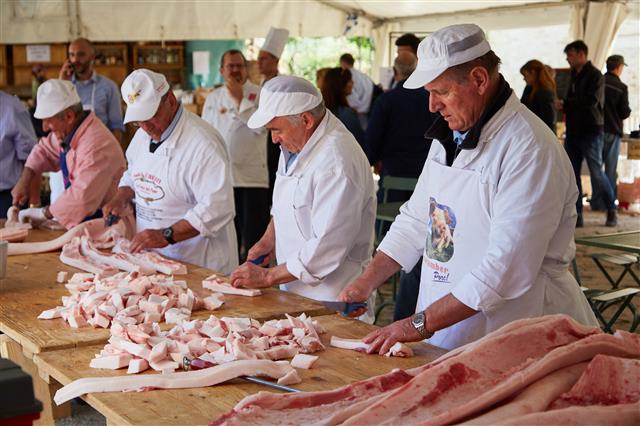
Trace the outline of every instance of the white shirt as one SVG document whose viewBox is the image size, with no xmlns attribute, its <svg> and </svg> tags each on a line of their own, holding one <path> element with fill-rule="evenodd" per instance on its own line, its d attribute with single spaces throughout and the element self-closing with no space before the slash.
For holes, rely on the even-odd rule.
<svg viewBox="0 0 640 426">
<path fill-rule="evenodd" d="M 265 128 L 251 129 L 247 126 L 247 121 L 256 110 L 258 105 L 259 86 L 248 81 L 243 84 L 243 98 L 238 108 L 226 86 L 219 87 L 207 96 L 203 109 L 202 118 L 213 126 L 223 137 L 230 155 L 232 166 L 232 179 L 234 187 L 247 187 L 268 188 L 267 151 L 266 132 Z"/>
<path fill-rule="evenodd" d="M 352 93 L 347 98 L 348 104 L 359 113 L 363 114 L 369 112 L 371 102 L 373 93 L 373 89 L 374 83 L 367 75 L 352 67 L 350 71 L 352 75 L 353 85 Z"/>
<path fill-rule="evenodd" d="M 237 255 L 235 231 L 233 220 L 235 211 L 228 156 L 225 145 L 219 133 L 199 117 L 185 109 L 176 127 L 170 136 L 157 149 L 155 153 L 168 158 L 167 169 L 164 173 L 168 182 L 163 182 L 163 193 L 169 194 L 187 207 L 184 211 L 178 212 L 170 211 L 163 219 L 161 214 L 157 224 L 158 229 L 173 224 L 166 217 L 177 216 L 185 219 L 201 234 L 193 239 L 203 238 L 202 244 L 192 247 L 188 247 L 189 253 L 179 253 L 181 245 L 188 249 L 182 242 L 158 251 L 174 258 L 187 261 L 225 273 L 230 273 L 237 265 Z M 145 169 L 144 164 L 136 164 L 149 150 L 150 136 L 140 128 L 134 136 L 126 152 L 128 167 L 121 179 L 119 186 L 135 187 L 135 178 L 131 169 Z"/>
<path fill-rule="evenodd" d="M 477 147 L 472 150 L 462 150 L 451 167 L 478 171 L 486 190 L 481 192 L 481 205 L 468 205 L 469 209 L 481 210 L 490 216 L 489 246 L 481 262 L 473 267 L 453 288 L 452 293 L 461 302 L 475 310 L 486 312 L 509 309 L 511 301 L 544 286 L 543 291 L 534 291 L 545 299 L 536 301 L 541 308 L 537 315 L 565 313 L 586 324 L 597 324 L 589 307 L 576 282 L 568 274 L 568 267 L 575 254 L 574 234 L 576 219 L 575 201 L 578 194 L 572 167 L 564 150 L 548 127 L 529 110 L 512 94 L 504 106 L 484 127 Z M 423 171 L 412 198 L 403 205 L 398 216 L 378 248 L 402 265 L 405 271 L 411 270 L 423 253 L 429 210 L 418 207 L 426 184 Z M 441 143 L 433 141 L 428 157 L 446 165 L 446 153 Z M 531 313 L 513 312 L 509 316 L 517 318 Z"/>
<path fill-rule="evenodd" d="M 273 214 L 276 227 L 276 250 L 279 264 L 286 263 L 288 271 L 300 280 L 284 285 L 284 289 L 318 300 L 336 300 L 340 291 L 361 273 L 370 259 L 372 253 L 376 204 L 372 174 L 366 157 L 353 136 L 331 112 L 327 111 L 325 116 L 309 140 L 285 172 L 284 153 L 280 156 L 274 201 Z M 293 201 L 288 205 L 281 206 L 281 199 L 275 199 L 280 190 L 278 180 L 283 176 L 295 182 L 283 193 Z M 298 246 L 282 245 L 283 233 L 295 234 L 292 239 L 288 234 L 287 241 L 299 241 Z M 292 224 L 288 217 L 293 217 Z"/>
</svg>

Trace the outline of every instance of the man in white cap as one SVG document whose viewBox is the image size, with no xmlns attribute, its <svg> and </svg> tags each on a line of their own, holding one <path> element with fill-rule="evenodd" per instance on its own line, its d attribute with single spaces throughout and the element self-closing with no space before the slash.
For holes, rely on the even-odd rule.
<svg viewBox="0 0 640 426">
<path fill-rule="evenodd" d="M 234 209 L 229 160 L 222 138 L 217 131 L 198 116 L 184 109 L 171 90 L 165 76 L 146 69 L 139 69 L 128 75 L 120 89 L 127 106 L 124 123 L 132 122 L 139 127 L 126 152 L 128 167 L 121 179 L 117 195 L 103 207 L 104 214 L 118 216 L 135 200 L 137 233 L 132 240 L 131 250 L 135 252 L 145 249 L 154 249 L 168 257 L 227 273 L 231 272 L 238 264 L 235 232 L 233 223 Z"/>
<path fill-rule="evenodd" d="M 12 192 L 14 205 L 22 205 L 28 196 L 30 186 L 35 176 L 45 172 L 62 171 L 65 190 L 49 207 L 23 209 L 20 213 L 20 221 L 30 221 L 36 225 L 49 221 L 54 221 L 66 228 L 70 228 L 85 220 L 102 217 L 101 206 L 115 194 L 118 183 L 126 166 L 121 147 L 115 137 L 97 117 L 94 112 L 83 111 L 82 104 L 73 84 L 66 80 L 50 79 L 38 87 L 35 117 L 43 120 L 43 129 L 50 132 L 48 136 L 41 139 L 31 152 L 26 161 L 21 177 Z"/>
<path fill-rule="evenodd" d="M 248 76 L 245 57 L 240 50 L 229 50 L 221 56 L 220 72 L 224 79 L 225 85 L 216 89 L 207 96 L 203 109 L 202 118 L 220 132 L 230 153 L 236 215 L 235 222 L 240 259 L 245 259 L 247 250 L 259 240 L 268 225 L 270 201 L 268 186 L 266 132 L 264 128 L 252 129 L 247 126 L 248 119 L 257 109 L 260 87 L 250 82 Z"/>
<path fill-rule="evenodd" d="M 277 28 L 271 27 L 263 45 L 259 52 L 257 61 L 259 70 L 263 77 L 262 85 L 278 75 L 278 64 L 288 40 L 289 32 L 287 29 Z M 271 133 L 267 132 L 267 160 L 269 180 L 269 199 L 273 198 L 272 197 L 280 152 L 277 145 L 272 143 Z"/>
<path fill-rule="evenodd" d="M 584 324 L 598 325 L 588 303 L 567 267 L 576 253 L 573 240 L 576 221 L 575 199 L 577 187 L 568 158 L 552 132 L 542 121 L 521 104 L 499 72 L 500 60 L 491 49 L 481 29 L 476 24 L 452 25 L 437 31 L 419 44 L 417 68 L 403 86 L 430 92 L 429 109 L 442 115 L 426 134 L 434 140 L 414 193 L 402 208 L 366 271 L 342 292 L 341 299 L 348 302 L 362 301 L 390 276 L 401 269 L 409 272 L 423 254 L 420 291 L 415 315 L 369 334 L 363 340 L 370 345 L 369 351 L 384 353 L 396 342 L 416 341 L 429 338 L 429 343 L 450 350 L 475 340 L 515 319 L 565 313 Z"/>
<path fill-rule="evenodd" d="M 242 265 L 231 275 L 232 285 L 241 287 L 256 288 L 281 284 L 284 290 L 322 301 L 336 301 L 339 293 L 345 285 L 360 274 L 371 255 L 376 204 L 372 176 L 367 159 L 354 137 L 334 115 L 325 108 L 321 95 L 310 82 L 294 76 L 279 76 L 264 84 L 258 109 L 247 123 L 252 128 L 266 127 L 272 134 L 273 142 L 280 144 L 282 148 L 273 199 L 272 219 L 263 237 L 249 250 L 248 259 L 259 259 L 261 265 L 268 265 L 275 251 L 278 267 L 264 268 L 249 262 Z"/>
</svg>

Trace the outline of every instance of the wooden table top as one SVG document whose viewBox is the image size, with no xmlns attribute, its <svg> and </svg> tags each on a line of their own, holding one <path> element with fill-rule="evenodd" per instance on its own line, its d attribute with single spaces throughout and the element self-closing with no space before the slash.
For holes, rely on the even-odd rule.
<svg viewBox="0 0 640 426">
<path fill-rule="evenodd" d="M 575 239 L 576 244 L 615 250 L 628 252 L 638 254 L 640 254 L 640 231 L 631 231 L 627 232 L 622 232 L 618 233 L 597 235 L 580 237 Z"/>
<path fill-rule="evenodd" d="M 83 396 L 88 403 L 104 415 L 111 424 L 123 424 L 186 425 L 207 424 L 228 411 L 245 396 L 261 391 L 279 392 L 270 388 L 239 380 L 235 380 L 212 387 L 123 393 L 99 393 Z M 304 382 L 292 386 L 307 391 L 329 390 L 363 379 L 388 372 L 394 368 L 411 368 L 427 363 L 446 352 L 423 342 L 411 344 L 416 356 L 409 358 L 389 358 L 377 355 L 368 355 L 353 351 L 329 347 L 330 335 L 348 338 L 361 338 L 376 327 L 356 320 L 343 318 L 338 315 L 327 315 L 315 318 L 328 332 L 320 336 L 327 349 L 322 352 L 315 353 L 319 358 L 310 370 L 297 370 Z M 100 370 L 89 368 L 89 361 L 103 348 L 100 344 L 86 347 L 38 354 L 34 359 L 40 370 L 64 385 L 82 377 L 117 376 L 126 375 L 126 369 L 116 370 Z"/>
<path fill-rule="evenodd" d="M 87 327 L 73 329 L 61 319 L 40 320 L 36 317 L 44 310 L 62 305 L 61 297 L 68 294 L 68 290 L 61 284 L 55 283 L 57 271 L 69 271 L 69 278 L 73 272 L 81 272 L 59 261 L 59 252 L 42 254 L 14 256 L 8 257 L 6 278 L 0 280 L 0 331 L 6 334 L 31 353 L 37 353 L 105 342 L 109 336 L 109 329 Z M 213 313 L 218 316 L 233 316 L 250 317 L 261 320 L 283 317 L 284 312 L 295 315 L 305 312 L 310 315 L 322 315 L 331 313 L 323 305 L 313 300 L 294 294 L 271 288 L 263 291 L 263 295 L 256 297 L 225 295 L 225 304 L 216 311 L 197 311 L 192 314 L 192 319 L 206 319 Z M 185 280 L 196 295 L 203 297 L 211 294 L 210 290 L 202 289 L 202 280 L 214 272 L 194 265 L 188 265 L 189 274 L 175 278 Z M 61 234 L 57 232 L 37 230 L 30 232 L 29 241 L 41 241 L 54 238 Z"/>
</svg>

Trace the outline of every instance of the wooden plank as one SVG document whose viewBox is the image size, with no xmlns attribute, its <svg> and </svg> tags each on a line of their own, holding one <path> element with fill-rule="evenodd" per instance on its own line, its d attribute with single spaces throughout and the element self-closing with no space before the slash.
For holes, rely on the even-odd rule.
<svg viewBox="0 0 640 426">
<path fill-rule="evenodd" d="M 59 261 L 59 252 L 8 257 L 7 276 L 0 283 L 0 330 L 17 342 L 26 350 L 32 353 L 37 353 L 105 342 L 109 336 L 109 330 L 89 327 L 73 329 L 61 319 L 47 320 L 38 320 L 37 316 L 44 310 L 61 305 L 61 297 L 69 294 L 64 285 L 55 282 L 57 271 L 80 272 Z M 275 289 L 266 289 L 260 297 L 225 296 L 225 305 L 214 313 L 219 316 L 249 316 L 261 320 L 281 317 L 284 313 L 297 314 L 304 312 L 310 315 L 320 315 L 330 313 L 321 303 L 300 296 Z M 212 274 L 210 270 L 192 265 L 188 265 L 190 274 L 178 277 L 185 280 L 196 295 L 203 297 L 211 294 L 210 290 L 202 289 L 202 280 Z M 29 238 L 33 241 L 53 238 L 60 234 L 41 231 L 32 231 Z M 192 318 L 197 319 L 208 318 L 212 311 L 199 311 L 193 313 Z"/>
<path fill-rule="evenodd" d="M 39 419 L 33 425 L 48 425 L 54 423 L 55 419 L 67 417 L 71 415 L 71 406 L 69 402 L 59 406 L 55 405 L 52 400 L 53 396 L 61 386 L 56 380 L 47 381 L 43 380 L 34 361 L 24 355 L 21 346 L 6 335 L 0 335 L 0 353 L 2 357 L 11 360 L 21 367 L 23 371 L 31 376 L 33 384 L 35 397 L 43 403 L 43 409 Z"/>
<path fill-rule="evenodd" d="M 235 380 L 215 387 L 171 390 L 157 390 L 146 392 L 92 394 L 82 397 L 108 419 L 108 424 L 147 424 L 152 421 L 155 425 L 194 424 L 206 424 L 229 410 L 246 395 L 271 389 L 239 380 Z M 304 382 L 294 386 L 307 391 L 329 390 L 352 382 L 388 372 L 394 368 L 410 368 L 430 362 L 446 351 L 423 343 L 410 344 L 417 355 L 411 358 L 389 358 L 329 347 L 330 336 L 334 334 L 346 338 L 360 338 L 377 327 L 355 320 L 343 318 L 337 315 L 315 317 L 328 332 L 320 336 L 328 350 L 314 354 L 320 357 L 311 370 L 298 370 Z M 118 376 L 126 374 L 126 369 L 116 371 L 90 369 L 89 362 L 103 346 L 86 347 L 38 354 L 34 357 L 40 369 L 65 385 L 81 377 Z"/>
</svg>

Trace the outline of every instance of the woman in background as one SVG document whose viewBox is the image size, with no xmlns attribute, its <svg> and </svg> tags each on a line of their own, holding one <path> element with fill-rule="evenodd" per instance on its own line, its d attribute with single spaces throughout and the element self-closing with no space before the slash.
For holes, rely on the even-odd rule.
<svg viewBox="0 0 640 426">
<path fill-rule="evenodd" d="M 349 105 L 346 98 L 351 92 L 353 87 L 353 83 L 350 71 L 339 68 L 331 68 L 325 73 L 320 85 L 320 89 L 326 106 L 345 126 L 354 136 L 359 144 L 366 153 L 364 145 L 364 132 L 361 126 L 356 112 Z"/>
<path fill-rule="evenodd" d="M 557 119 L 555 106 L 556 94 L 556 84 L 545 65 L 537 60 L 529 60 L 520 70 L 527 85 L 524 90 L 521 101 L 525 105 L 555 132 Z"/>
</svg>

